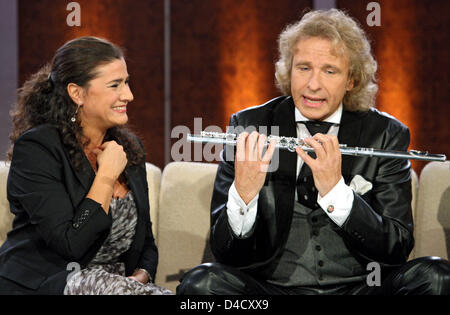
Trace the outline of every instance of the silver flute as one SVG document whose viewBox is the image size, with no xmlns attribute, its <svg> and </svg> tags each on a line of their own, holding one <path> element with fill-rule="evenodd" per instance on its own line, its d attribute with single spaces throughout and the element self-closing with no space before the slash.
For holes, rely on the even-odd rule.
<svg viewBox="0 0 450 315">
<path fill-rule="evenodd" d="M 442 154 L 430 154 L 427 152 L 412 150 L 406 152 L 389 150 L 381 150 L 372 148 L 348 147 L 344 144 L 340 144 L 340 150 L 343 155 L 390 158 L 397 159 L 403 159 L 429 161 L 446 161 L 446 155 Z M 237 135 L 230 133 L 223 133 L 202 131 L 199 135 L 187 134 L 187 140 L 196 143 L 211 143 L 216 144 L 231 145 L 235 146 L 237 142 Z M 306 143 L 303 139 L 289 137 L 269 135 L 265 145 L 267 147 L 272 140 L 276 140 L 276 147 L 280 149 L 285 149 L 295 153 L 297 147 L 301 147 L 305 152 L 314 152 L 314 149 Z"/>
</svg>

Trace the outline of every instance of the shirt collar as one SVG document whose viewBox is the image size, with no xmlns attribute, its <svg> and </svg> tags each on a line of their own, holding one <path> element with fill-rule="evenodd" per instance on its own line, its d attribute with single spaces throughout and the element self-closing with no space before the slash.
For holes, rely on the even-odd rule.
<svg viewBox="0 0 450 315">
<path fill-rule="evenodd" d="M 337 110 L 330 116 L 326 119 L 323 121 L 335 124 L 340 124 L 341 119 L 343 110 L 343 104 L 341 103 Z M 297 107 L 295 107 L 295 121 L 298 122 L 302 121 L 306 121 L 310 120 L 302 115 L 300 111 L 299 111 Z"/>
</svg>

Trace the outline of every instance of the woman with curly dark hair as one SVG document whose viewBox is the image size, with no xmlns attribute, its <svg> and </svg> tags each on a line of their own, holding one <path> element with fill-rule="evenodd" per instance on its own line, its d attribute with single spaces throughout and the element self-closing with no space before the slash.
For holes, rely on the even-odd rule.
<svg viewBox="0 0 450 315">
<path fill-rule="evenodd" d="M 69 42 L 58 49 L 51 64 L 44 67 L 27 81 L 19 91 L 18 100 L 12 112 L 13 130 L 10 138 L 12 144 L 8 153 L 11 163 L 8 179 L 7 194 L 11 210 L 15 216 L 13 227 L 0 250 L 0 293 L 19 294 L 172 294 L 168 290 L 153 284 L 158 260 L 158 254 L 151 228 L 144 149 L 137 137 L 126 129 L 128 104 L 133 100 L 126 63 L 121 49 L 106 40 L 93 37 L 82 37 Z"/>
</svg>

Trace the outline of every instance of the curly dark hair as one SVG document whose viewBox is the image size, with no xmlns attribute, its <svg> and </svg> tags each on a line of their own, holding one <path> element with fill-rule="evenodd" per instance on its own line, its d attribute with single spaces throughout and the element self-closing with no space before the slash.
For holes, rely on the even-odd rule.
<svg viewBox="0 0 450 315">
<path fill-rule="evenodd" d="M 18 91 L 18 99 L 11 112 L 13 127 L 10 136 L 11 145 L 8 152 L 8 160 L 11 160 L 15 141 L 25 132 L 30 129 L 42 124 L 52 124 L 59 130 L 63 144 L 68 150 L 69 156 L 76 170 L 81 170 L 83 155 L 83 149 L 89 144 L 89 140 L 83 136 L 83 132 L 79 119 L 72 123 L 71 118 L 75 116 L 78 106 L 69 96 L 67 90 L 67 85 L 72 82 L 84 88 L 89 87 L 89 82 L 98 76 L 97 67 L 124 57 L 123 50 L 106 40 L 94 37 L 81 37 L 68 42 L 58 49 L 51 64 L 47 64 L 29 79 Z M 124 147 L 128 161 L 128 165 L 138 165 L 145 162 L 145 154 L 142 145 L 135 135 L 125 126 L 119 126 L 108 129 L 104 141 L 115 140 Z"/>
</svg>

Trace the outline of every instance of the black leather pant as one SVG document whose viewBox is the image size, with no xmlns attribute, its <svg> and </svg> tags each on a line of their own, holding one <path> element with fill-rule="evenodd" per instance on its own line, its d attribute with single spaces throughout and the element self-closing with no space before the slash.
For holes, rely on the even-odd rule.
<svg viewBox="0 0 450 315">
<path fill-rule="evenodd" d="M 186 274 L 177 289 L 177 294 L 182 295 L 285 295 L 289 294 L 306 295 L 340 295 L 344 294 L 363 295 L 450 295 L 450 262 L 437 257 L 422 257 L 408 262 L 397 270 L 392 272 L 381 281 L 381 285 L 369 287 L 364 280 L 363 283 L 308 287 L 284 287 L 271 284 L 263 280 L 256 279 L 235 268 L 217 263 L 210 263 L 201 265 L 193 269 Z"/>
</svg>

